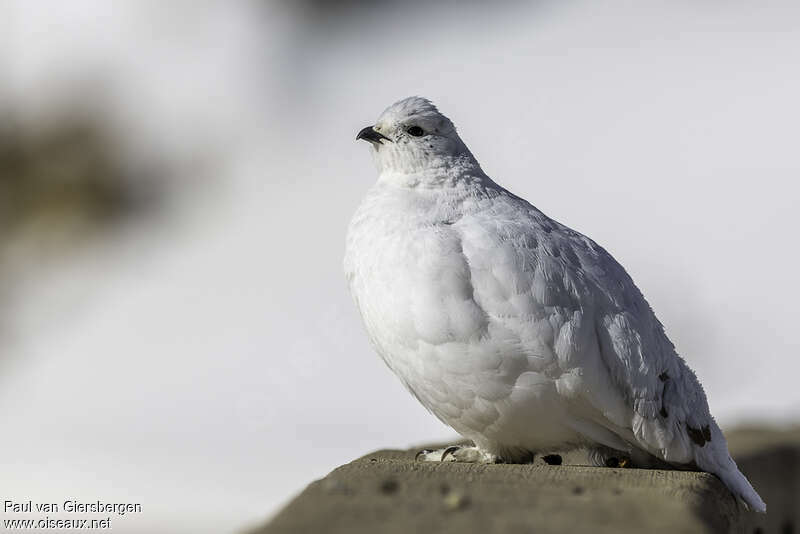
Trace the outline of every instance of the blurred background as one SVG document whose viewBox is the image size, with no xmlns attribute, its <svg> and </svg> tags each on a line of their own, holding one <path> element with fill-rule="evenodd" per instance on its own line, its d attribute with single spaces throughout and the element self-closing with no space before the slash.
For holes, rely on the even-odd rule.
<svg viewBox="0 0 800 534">
<path fill-rule="evenodd" d="M 800 418 L 797 265 L 800 91 L 800 7 L 794 1 L 538 1 L 476 2 L 177 1 L 3 0 L 0 9 L 0 479 L 5 498 L 51 502 L 73 499 L 142 503 L 143 514 L 111 519 L 115 532 L 236 532 L 261 522 L 313 479 L 370 450 L 450 439 L 453 434 L 420 407 L 371 351 L 340 271 L 346 225 L 359 200 L 377 177 L 367 147 L 353 137 L 388 105 L 411 94 L 429 97 L 451 118 L 490 176 L 555 218 L 596 239 L 627 268 L 706 387 L 712 410 L 725 430 L 743 423 L 787 425 Z"/>
</svg>

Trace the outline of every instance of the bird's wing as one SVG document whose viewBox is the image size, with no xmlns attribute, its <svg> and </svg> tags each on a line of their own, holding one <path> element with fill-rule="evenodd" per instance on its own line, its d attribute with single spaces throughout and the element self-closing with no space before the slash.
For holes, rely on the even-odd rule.
<svg viewBox="0 0 800 534">
<path fill-rule="evenodd" d="M 521 346 L 531 348 L 539 372 L 563 383 L 557 390 L 571 410 L 573 429 L 596 441 L 619 449 L 615 437 L 666 461 L 678 465 L 695 465 L 718 476 L 746 505 L 763 512 L 767 507 L 729 456 L 726 440 L 709 411 L 706 396 L 695 374 L 676 352 L 646 300 L 621 265 L 609 253 L 588 238 L 546 217 L 525 201 L 510 194 L 502 194 L 460 222 L 463 252 L 472 274 L 473 297 L 486 314 L 506 331 L 515 332 Z"/>
<path fill-rule="evenodd" d="M 582 417 L 592 419 L 591 424 L 599 424 L 635 445 L 670 462 L 687 463 L 694 461 L 693 444 L 704 441 L 715 425 L 709 413 L 705 395 L 694 374 L 677 354 L 647 302 L 624 269 L 601 247 L 588 238 L 550 219 L 524 201 L 512 195 L 500 195 L 488 208 L 471 215 L 475 219 L 462 221 L 464 253 L 471 268 L 476 301 L 493 320 L 515 331 L 522 343 L 535 347 L 535 351 L 549 351 L 556 369 L 547 370 L 552 374 L 580 371 L 581 382 L 576 391 L 563 390 L 576 407 L 583 406 Z"/>
</svg>

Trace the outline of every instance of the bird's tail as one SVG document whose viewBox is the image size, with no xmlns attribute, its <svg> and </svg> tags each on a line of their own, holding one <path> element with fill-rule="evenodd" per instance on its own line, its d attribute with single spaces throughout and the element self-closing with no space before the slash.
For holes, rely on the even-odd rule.
<svg viewBox="0 0 800 534">
<path fill-rule="evenodd" d="M 745 476 L 739 471 L 737 466 L 733 460 L 729 458 L 730 464 L 727 468 L 714 472 L 737 498 L 743 502 L 748 508 L 758 512 L 766 513 L 766 505 Z"/>
<path fill-rule="evenodd" d="M 730 457 L 725 439 L 716 423 L 711 421 L 712 440 L 699 449 L 695 455 L 697 466 L 705 471 L 715 474 L 742 503 L 749 509 L 762 513 L 766 513 L 766 505 L 745 476 L 740 471 L 734 460 Z"/>
</svg>

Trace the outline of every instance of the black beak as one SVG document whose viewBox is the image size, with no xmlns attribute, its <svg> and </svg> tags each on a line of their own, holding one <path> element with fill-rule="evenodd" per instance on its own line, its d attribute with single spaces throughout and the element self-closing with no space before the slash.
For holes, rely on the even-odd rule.
<svg viewBox="0 0 800 534">
<path fill-rule="evenodd" d="M 376 144 L 381 144 L 383 140 L 392 142 L 389 138 L 374 130 L 372 126 L 367 126 L 358 132 L 355 140 L 363 139 L 371 143 Z"/>
</svg>

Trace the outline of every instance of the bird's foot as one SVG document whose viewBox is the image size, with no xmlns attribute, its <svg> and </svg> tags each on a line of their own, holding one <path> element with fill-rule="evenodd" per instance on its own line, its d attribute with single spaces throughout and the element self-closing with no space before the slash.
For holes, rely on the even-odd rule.
<svg viewBox="0 0 800 534">
<path fill-rule="evenodd" d="M 486 463 L 484 464 L 502 463 L 501 459 L 495 455 L 486 452 L 474 446 L 452 446 L 436 450 L 423 450 L 417 453 L 415 459 L 418 461 L 439 462 Z"/>
<path fill-rule="evenodd" d="M 561 455 L 555 454 L 550 454 L 542 456 L 542 460 L 548 465 L 562 465 L 563 459 Z"/>
<path fill-rule="evenodd" d="M 637 456 L 634 461 L 634 455 L 636 455 L 636 451 L 631 452 L 618 450 L 602 446 L 598 446 L 589 450 L 589 458 L 592 465 L 600 467 L 619 468 L 630 468 L 642 466 L 642 459 Z"/>
<path fill-rule="evenodd" d="M 625 456 L 613 456 L 615 457 L 610 457 L 605 460 L 605 466 L 613 468 L 624 468 L 631 467 L 632 463 L 630 458 Z"/>
</svg>

